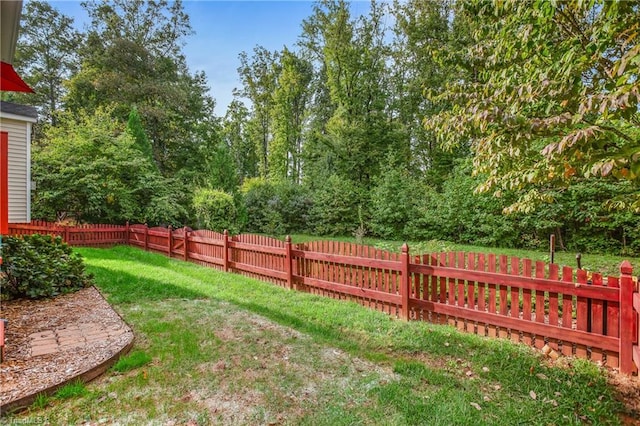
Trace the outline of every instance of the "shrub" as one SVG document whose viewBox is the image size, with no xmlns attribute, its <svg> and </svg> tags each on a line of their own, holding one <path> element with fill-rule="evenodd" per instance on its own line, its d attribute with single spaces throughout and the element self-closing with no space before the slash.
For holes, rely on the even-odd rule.
<svg viewBox="0 0 640 426">
<path fill-rule="evenodd" d="M 220 190 L 204 189 L 201 188 L 195 191 L 193 199 L 193 204 L 198 224 L 198 226 L 211 230 L 219 232 L 226 230 L 233 232 L 237 229 L 237 210 L 232 196 Z"/>
<path fill-rule="evenodd" d="M 60 237 L 54 237 L 35 234 L 30 236 L 14 237 L 6 237 L 3 241 L 3 254 L 2 275 L 0 279 L 3 298 L 11 299 L 24 297 L 34 299 L 53 297 L 58 295 L 72 292 L 91 285 L 93 277 L 85 273 L 85 268 L 81 255 L 73 253 L 71 247 L 64 243 Z"/>
<path fill-rule="evenodd" d="M 277 228 L 279 224 L 279 219 L 271 205 L 271 201 L 275 195 L 275 191 L 271 183 L 261 178 L 251 178 L 245 180 L 240 190 L 241 192 L 246 218 L 245 228 L 247 232 L 269 233 L 270 228 Z"/>
<path fill-rule="evenodd" d="M 289 182 L 272 183 L 260 178 L 246 179 L 241 189 L 244 208 L 247 216 L 246 223 L 246 231 L 264 233 L 273 235 L 296 232 L 303 232 L 307 230 L 307 222 L 312 203 L 311 197 L 307 189 L 303 186 Z"/>
<path fill-rule="evenodd" d="M 350 235 L 359 228 L 362 221 L 367 222 L 368 214 L 365 192 L 353 182 L 342 178 L 336 175 L 332 175 L 313 192 L 313 204 L 310 214 L 310 221 L 314 226 L 313 232 L 320 235 Z"/>
</svg>

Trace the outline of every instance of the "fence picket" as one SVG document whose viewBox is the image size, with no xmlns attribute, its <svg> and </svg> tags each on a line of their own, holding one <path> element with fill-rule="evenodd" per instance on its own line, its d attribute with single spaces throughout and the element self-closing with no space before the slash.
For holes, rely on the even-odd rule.
<svg viewBox="0 0 640 426">
<path fill-rule="evenodd" d="M 606 311 L 607 311 L 605 327 L 607 336 L 618 337 L 620 336 L 619 320 L 620 316 L 620 311 L 619 302 L 615 301 L 606 301 Z M 617 351 L 606 351 L 606 365 L 612 368 L 617 368 L 620 366 L 619 359 L 619 355 Z M 618 277 L 607 277 L 607 287 L 620 289 Z"/>
<path fill-rule="evenodd" d="M 580 331 L 588 331 L 588 316 L 587 297 L 578 297 L 577 300 L 576 319 L 577 329 Z M 583 285 L 587 285 L 587 274 L 585 270 L 581 269 L 577 271 L 577 280 L 578 284 Z M 587 346 L 578 344 L 576 347 L 576 356 L 586 358 L 587 352 Z"/>
<path fill-rule="evenodd" d="M 522 290 L 523 309 L 522 307 L 522 319 L 526 321 L 531 321 L 532 317 L 532 294 L 531 290 L 526 288 Z M 531 259 L 523 259 L 522 264 L 522 271 L 521 276 L 527 278 L 531 278 L 532 268 L 532 263 Z M 533 341 L 533 337 L 532 333 L 524 331 L 523 334 L 523 342 L 527 345 L 531 345 Z"/>
<path fill-rule="evenodd" d="M 591 327 L 590 332 L 595 334 L 604 335 L 604 303 L 602 300 L 594 299 L 591 302 Z M 599 348 L 591 347 L 591 359 L 597 362 L 602 362 L 604 358 L 603 351 Z M 603 283 L 602 274 L 593 274 L 592 279 L 592 285 L 595 287 L 602 287 Z"/>
<path fill-rule="evenodd" d="M 546 323 L 545 318 L 546 313 L 545 308 L 545 292 L 542 290 L 536 290 L 535 307 L 535 321 L 542 324 Z M 545 278 L 545 264 L 540 261 L 536 261 L 535 266 L 535 278 Z M 536 334 L 535 341 L 535 346 L 540 349 L 545 345 L 544 337 L 542 335 Z"/>
<path fill-rule="evenodd" d="M 569 329 L 573 328 L 573 297 L 563 293 L 562 298 L 562 327 Z M 573 283 L 573 271 L 571 267 L 565 266 L 562 271 L 562 281 L 568 283 Z M 573 348 L 571 344 L 563 340 L 562 345 L 562 355 L 569 356 L 573 355 Z"/>
</svg>

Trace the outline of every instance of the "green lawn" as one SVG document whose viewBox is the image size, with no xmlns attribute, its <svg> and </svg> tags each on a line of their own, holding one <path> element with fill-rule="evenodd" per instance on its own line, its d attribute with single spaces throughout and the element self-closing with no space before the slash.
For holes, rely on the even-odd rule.
<svg viewBox="0 0 640 426">
<path fill-rule="evenodd" d="M 107 249 L 77 249 L 85 256 L 89 271 L 95 274 L 97 285 L 136 332 L 134 351 L 104 377 L 84 387 L 77 385 L 50 399 L 40 398 L 31 410 L 12 420 L 24 422 L 45 420 L 51 424 L 274 424 L 344 425 L 359 424 L 410 425 L 618 424 L 623 408 L 615 398 L 603 372 L 588 362 L 574 360 L 561 367 L 550 366 L 535 352 L 526 347 L 456 332 L 453 328 L 417 322 L 406 323 L 354 304 L 287 290 L 238 275 L 228 274 L 127 247 Z"/>
</svg>

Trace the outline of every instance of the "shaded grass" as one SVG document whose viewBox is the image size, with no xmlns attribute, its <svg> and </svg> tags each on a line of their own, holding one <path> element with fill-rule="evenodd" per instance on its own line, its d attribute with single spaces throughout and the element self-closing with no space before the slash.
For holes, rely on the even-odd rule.
<svg viewBox="0 0 640 426">
<path fill-rule="evenodd" d="M 549 367 L 531 349 L 502 340 L 491 340 L 460 333 L 450 327 L 418 322 L 406 323 L 355 304 L 287 290 L 237 275 L 227 274 L 128 247 L 108 249 L 80 249 L 101 290 L 136 331 L 136 350 L 148 354 L 153 361 L 137 369 L 104 379 L 84 398 L 59 403 L 34 414 L 69 423 L 105 418 L 125 424 L 134 424 L 141 419 L 161 423 L 169 421 L 207 423 L 363 424 L 617 424 L 622 407 L 614 398 L 613 390 L 607 386 L 604 373 L 588 362 L 576 361 L 568 368 Z M 235 402 L 252 408 L 231 418 Z M 287 328 L 274 330 L 273 322 Z"/>
</svg>

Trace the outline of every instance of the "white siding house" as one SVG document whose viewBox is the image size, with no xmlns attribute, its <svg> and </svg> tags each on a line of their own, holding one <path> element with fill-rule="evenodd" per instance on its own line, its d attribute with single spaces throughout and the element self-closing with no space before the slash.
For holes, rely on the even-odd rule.
<svg viewBox="0 0 640 426">
<path fill-rule="evenodd" d="M 31 173 L 30 169 L 31 163 L 31 152 L 30 148 L 32 129 L 32 125 L 37 121 L 37 110 L 33 107 L 0 101 L 0 132 L 8 134 L 8 155 L 6 159 L 0 157 L 0 161 L 6 161 L 8 172 L 8 223 L 28 223 L 31 219 Z"/>
</svg>

